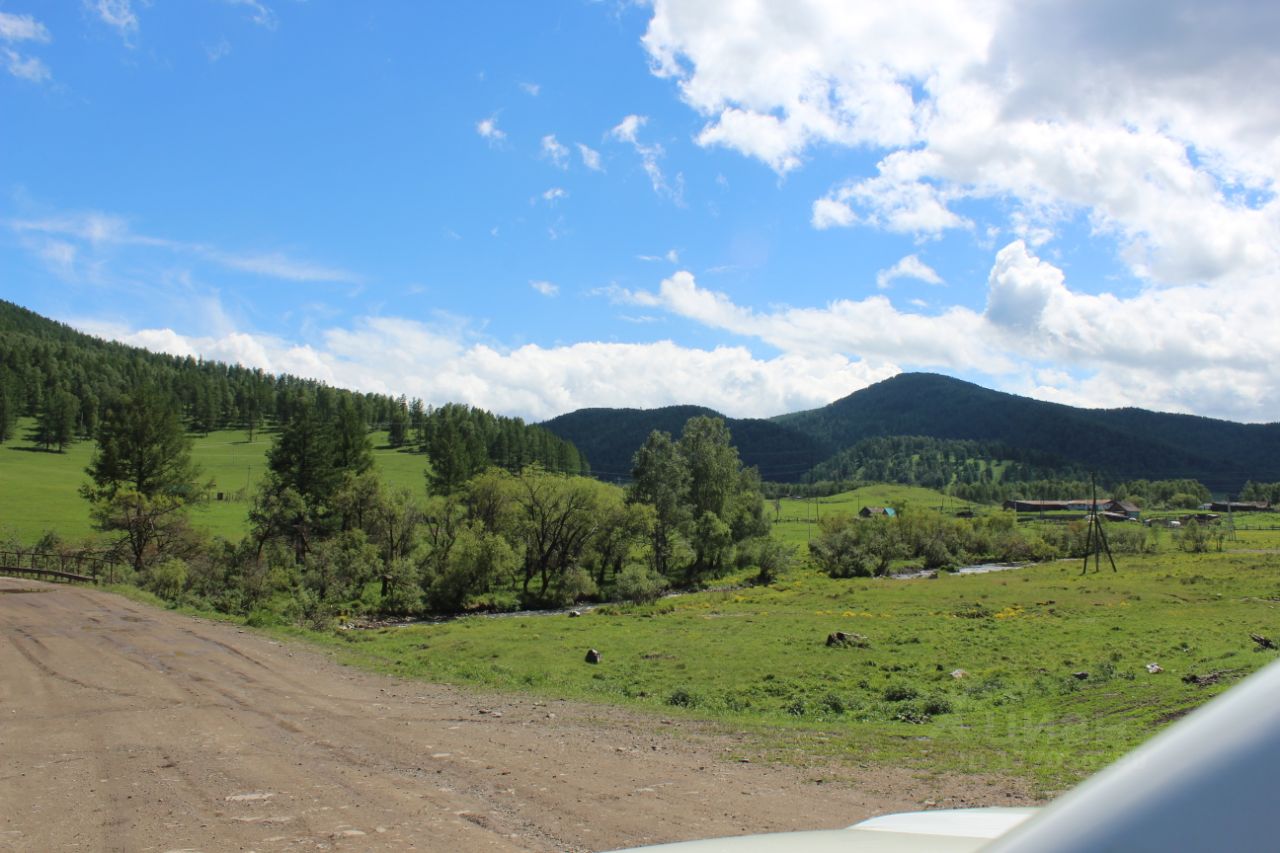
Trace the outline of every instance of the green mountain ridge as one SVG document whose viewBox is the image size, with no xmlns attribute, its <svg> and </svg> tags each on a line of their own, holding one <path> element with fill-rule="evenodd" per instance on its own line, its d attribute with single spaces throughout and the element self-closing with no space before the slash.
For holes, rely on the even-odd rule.
<svg viewBox="0 0 1280 853">
<path fill-rule="evenodd" d="M 757 466 L 764 481 L 794 482 L 836 450 L 828 443 L 799 430 L 771 420 L 729 418 L 709 408 L 691 405 L 679 405 L 651 409 L 615 408 L 586 408 L 562 415 L 542 423 L 542 427 L 575 445 L 590 462 L 593 476 L 620 483 L 631 478 L 633 455 L 652 431 L 664 431 L 678 438 L 686 421 L 695 416 L 711 416 L 725 419 L 744 466 Z"/>
<path fill-rule="evenodd" d="M 1280 481 L 1280 424 L 1243 424 L 1191 415 L 1162 413 L 1133 408 L 1085 409 L 1018 396 L 938 374 L 904 373 L 853 393 L 821 408 L 783 415 L 761 422 L 726 418 L 745 464 L 759 464 L 764 480 L 802 482 L 809 469 L 799 470 L 812 453 L 826 454 L 809 468 L 868 438 L 918 436 L 1001 445 L 1060 458 L 1064 468 L 1092 470 L 1116 479 L 1197 479 L 1216 491 L 1236 491 L 1248 480 Z M 697 407 L 671 407 L 653 410 L 619 409 L 580 410 L 543 423 L 547 429 L 572 441 L 597 428 L 589 458 L 597 462 L 608 459 L 617 471 L 652 428 L 678 433 L 672 413 L 690 411 L 705 415 L 708 410 Z M 738 433 L 748 423 L 753 431 Z"/>
</svg>

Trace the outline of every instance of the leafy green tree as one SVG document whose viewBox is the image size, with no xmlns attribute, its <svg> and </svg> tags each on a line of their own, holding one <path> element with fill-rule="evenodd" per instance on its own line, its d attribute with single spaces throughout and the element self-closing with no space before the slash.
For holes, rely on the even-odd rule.
<svg viewBox="0 0 1280 853">
<path fill-rule="evenodd" d="M 479 522 L 463 522 L 457 529 L 441 559 L 433 560 L 424 581 L 429 607 L 440 612 L 457 612 L 463 609 L 471 596 L 487 592 L 500 578 L 508 577 L 519 563 L 519 557 L 508 542 L 499 534 L 485 530 Z"/>
<path fill-rule="evenodd" d="M 86 471 L 92 481 L 81 488 L 81 495 L 90 502 L 95 525 L 104 532 L 120 534 L 119 544 L 126 546 L 135 568 L 141 571 L 154 555 L 182 556 L 178 546 L 186 540 L 185 510 L 188 504 L 200 498 L 201 490 L 197 483 L 199 470 L 190 457 L 191 444 L 178 418 L 176 403 L 149 386 L 136 386 L 128 396 L 109 404 L 100 425 L 96 449 Z"/>
<path fill-rule="evenodd" d="M 579 567 L 579 562 L 598 528 L 602 490 L 609 487 L 590 479 L 550 473 L 534 466 L 523 470 L 514 480 L 515 523 L 514 533 L 524 552 L 521 597 L 528 604 L 548 602 L 548 589 L 564 586 L 564 574 Z"/>
<path fill-rule="evenodd" d="M 663 576 L 670 576 L 674 568 L 671 564 L 679 529 L 688 515 L 686 497 L 689 481 L 689 472 L 679 451 L 668 432 L 653 431 L 633 458 L 633 480 L 628 499 L 654 507 L 654 520 L 651 529 L 651 553 L 654 569 Z"/>
</svg>

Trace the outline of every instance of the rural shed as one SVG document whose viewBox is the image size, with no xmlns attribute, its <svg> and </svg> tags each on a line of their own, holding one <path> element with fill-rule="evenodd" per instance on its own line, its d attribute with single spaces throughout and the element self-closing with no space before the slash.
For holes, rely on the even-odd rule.
<svg viewBox="0 0 1280 853">
<path fill-rule="evenodd" d="M 892 507 L 882 507 L 864 506 L 859 511 L 858 515 L 863 518 L 882 517 L 895 517 L 896 513 Z"/>
<path fill-rule="evenodd" d="M 1121 514 L 1129 518 L 1138 518 L 1140 515 L 1140 508 L 1131 502 L 1122 500 L 1112 500 L 1105 504 L 1103 508 L 1106 513 Z"/>
<path fill-rule="evenodd" d="M 1214 512 L 1222 513 L 1249 512 L 1270 512 L 1274 510 L 1270 503 L 1266 501 L 1232 501 L 1230 502 L 1214 502 L 1210 504 L 1209 509 Z"/>
</svg>

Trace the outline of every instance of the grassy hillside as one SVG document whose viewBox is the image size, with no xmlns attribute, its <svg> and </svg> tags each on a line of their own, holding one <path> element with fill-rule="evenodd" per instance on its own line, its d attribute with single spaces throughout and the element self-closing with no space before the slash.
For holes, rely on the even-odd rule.
<svg viewBox="0 0 1280 853">
<path fill-rule="evenodd" d="M 63 453 L 47 452 L 22 439 L 33 425 L 28 418 L 19 422 L 18 439 L 0 446 L 0 536 L 14 535 L 23 542 L 31 543 L 48 530 L 56 530 L 65 541 L 76 541 L 95 536 L 90 521 L 87 502 L 78 495 L 79 486 L 88 479 L 84 472 L 96 445 L 90 441 L 77 442 Z M 192 457 L 203 470 L 203 481 L 213 481 L 212 493 L 222 492 L 225 497 L 192 508 L 191 523 L 215 535 L 238 540 L 246 531 L 249 499 L 266 469 L 266 455 L 274 435 L 257 431 L 251 443 L 243 430 L 224 430 L 193 438 Z M 386 433 L 373 433 L 375 465 L 388 486 L 409 488 L 419 492 L 425 488 L 424 472 L 428 464 L 426 454 L 386 447 Z"/>
<path fill-rule="evenodd" d="M 760 738 L 743 753 L 798 760 L 815 752 L 856 763 L 881 762 L 939 771 L 1012 774 L 1030 779 L 1044 791 L 1061 789 L 1114 758 L 1277 655 L 1257 649 L 1248 634 L 1280 635 L 1272 556 L 1241 552 L 1192 555 L 1175 553 L 1123 558 L 1119 573 L 1081 575 L 1074 560 L 999 573 L 912 581 L 873 579 L 835 581 L 799 568 L 772 587 L 710 592 L 665 599 L 651 606 L 600 607 L 575 620 L 555 615 L 502 618 L 469 618 L 436 625 L 315 635 L 345 659 L 398 675 L 642 706 L 663 715 L 718 719 Z M 848 648 L 828 648 L 824 638 L 837 629 L 864 638 Z M 588 647 L 603 652 L 600 666 L 582 662 Z M 1205 687 L 1182 679 L 1189 674 L 1209 677 Z"/>
<path fill-rule="evenodd" d="M 850 514 L 857 513 L 863 506 L 896 507 L 929 507 L 951 512 L 975 508 L 971 503 L 957 500 L 937 491 L 919 487 L 894 484 L 875 484 L 832 496 L 813 499 L 799 499 L 783 498 L 776 502 L 766 501 L 765 516 L 773 523 L 772 535 L 787 543 L 802 548 L 819 531 L 818 522 L 824 517 L 839 513 Z"/>
</svg>

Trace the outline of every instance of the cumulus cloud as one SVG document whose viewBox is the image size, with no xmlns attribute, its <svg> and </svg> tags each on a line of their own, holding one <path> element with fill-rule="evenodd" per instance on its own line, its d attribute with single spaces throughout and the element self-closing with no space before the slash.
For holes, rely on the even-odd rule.
<svg viewBox="0 0 1280 853">
<path fill-rule="evenodd" d="M 540 294 L 547 297 L 553 297 L 559 294 L 559 287 L 551 282 L 543 280 L 534 280 L 530 282 L 531 288 Z"/>
<path fill-rule="evenodd" d="M 275 11 L 259 0 L 223 0 L 228 4 L 247 8 L 251 19 L 254 23 L 267 29 L 275 29 L 278 23 Z"/>
<path fill-rule="evenodd" d="M 754 357 L 746 347 L 687 348 L 670 341 L 636 344 L 590 342 L 552 347 L 529 345 L 507 349 L 467 340 L 464 332 L 399 318 L 366 317 L 347 327 L 333 327 L 322 333 L 322 345 L 300 345 L 276 338 L 233 332 L 218 336 L 187 336 L 170 329 L 130 330 L 98 324 L 76 324 L 95 334 L 180 355 L 196 355 L 241 363 L 271 372 L 290 372 L 358 390 L 419 397 L 434 404 L 460 400 L 497 412 L 541 420 L 585 406 L 660 406 L 689 402 L 691 388 L 704 389 L 697 401 L 734 416 L 761 417 L 821 405 L 837 394 L 848 393 L 899 372 L 895 365 L 851 360 L 840 356 L 785 354 L 766 359 Z M 708 384 L 707 376 L 720 378 Z"/>
<path fill-rule="evenodd" d="M 735 150 L 784 174 L 799 167 L 817 146 L 846 146 L 881 152 L 875 174 L 850 176 L 813 203 L 811 222 L 816 228 L 867 227 L 925 236 L 974 225 L 956 206 L 967 199 L 998 199 L 1012 212 L 1010 230 L 1040 244 L 1064 221 L 1083 215 L 1098 237 L 1112 237 L 1133 274 L 1159 285 L 1215 282 L 1276 267 L 1280 233 L 1280 102 L 1269 95 L 1280 68 L 1280 14 L 1271 4 L 1237 0 L 1207 6 L 1194 0 L 1114 2 L 909 0 L 893 4 L 849 4 L 840 0 L 729 0 L 714 7 L 678 0 L 658 0 L 643 40 L 656 74 L 675 80 L 684 101 L 706 119 L 697 141 Z"/>
<path fill-rule="evenodd" d="M 1069 402 L 1130 403 L 1255 419 L 1280 419 L 1276 293 L 1280 277 L 1280 102 L 1271 95 L 1280 68 L 1280 11 L 1272 4 L 1235 0 L 1207 6 L 1194 0 L 983 2 L 909 0 L 889 5 L 823 0 L 727 0 L 714 6 L 680 0 L 656 0 L 644 39 L 655 74 L 674 81 L 684 102 L 704 119 L 696 141 L 743 154 L 786 176 L 825 148 L 851 148 L 872 154 L 874 166 L 847 175 L 811 202 L 810 223 L 815 229 L 868 228 L 925 240 L 968 231 L 978 249 L 994 251 L 983 312 L 956 307 L 935 315 L 898 309 L 882 297 L 837 301 L 824 307 L 751 310 L 678 277 L 634 299 L 696 321 L 787 347 L 802 348 L 804 334 L 825 335 L 845 352 L 894 353 L 895 362 L 985 373 L 1020 391 Z M 1092 251 L 1114 257 L 1137 285 L 1127 297 L 1097 292 L 1100 281 L 1076 280 L 1049 259 L 1065 254 L 1053 245 L 1070 227 L 1081 226 Z M 882 289 L 904 274 L 930 281 L 898 265 L 877 276 Z M 614 136 L 639 139 L 643 121 L 616 127 Z"/>
<path fill-rule="evenodd" d="M 560 187 L 551 187 L 543 192 L 541 195 L 542 200 L 549 204 L 554 204 L 568 196 L 568 192 L 564 189 Z"/>
<path fill-rule="evenodd" d="M 893 281 L 904 278 L 917 280 L 934 285 L 943 285 L 943 280 L 934 269 L 920 260 L 918 256 L 913 254 L 904 257 L 888 269 L 882 270 L 878 273 L 876 279 L 878 288 L 883 289 L 890 287 Z"/>
<path fill-rule="evenodd" d="M 499 128 L 497 124 L 497 118 L 496 115 L 478 121 L 475 126 L 477 133 L 492 144 L 501 143 L 506 137 L 506 133 Z"/>
<path fill-rule="evenodd" d="M 3 57 L 6 70 L 15 77 L 37 83 L 43 82 L 51 78 L 51 73 L 47 66 L 38 58 L 24 55 L 7 47 L 0 47 L 0 57 Z"/>
<path fill-rule="evenodd" d="M 86 7 L 104 23 L 116 30 L 128 45 L 139 28 L 139 22 L 130 0 L 85 0 Z"/>
<path fill-rule="evenodd" d="M 50 35 L 46 27 L 32 16 L 0 12 L 0 40 L 9 42 L 32 41 L 46 43 L 50 41 Z"/>
<path fill-rule="evenodd" d="M 581 143 L 575 143 L 578 149 L 584 166 L 590 170 L 595 171 L 603 171 L 601 156 L 599 152 Z"/>
<path fill-rule="evenodd" d="M 1272 330 L 1280 327 L 1280 310 L 1268 289 L 1245 286 L 1234 300 L 1210 300 L 1211 289 L 1203 285 L 1149 288 L 1130 298 L 1072 292 L 1061 269 L 1035 255 L 1022 240 L 1001 248 L 989 274 L 985 311 L 956 306 L 940 311 L 902 310 L 880 294 L 857 300 L 835 300 L 822 307 L 777 307 L 764 312 L 736 304 L 727 294 L 702 288 L 691 273 L 680 271 L 651 291 L 612 287 L 597 292 L 618 303 L 660 310 L 704 326 L 768 344 L 783 353 L 815 358 L 830 355 L 911 369 L 937 369 L 988 376 L 992 385 L 1078 405 L 1136 405 L 1247 420 L 1280 420 L 1280 341 Z M 1045 372 L 1049 365 L 1072 366 L 1074 371 Z M 1043 381 L 1027 384 L 1022 378 L 1038 371 Z M 899 263 L 910 270 L 915 262 Z"/>
<path fill-rule="evenodd" d="M 567 169 L 569 163 L 570 151 L 568 147 L 559 142 L 554 134 L 543 136 L 541 142 L 541 155 L 558 168 Z"/>
<path fill-rule="evenodd" d="M 27 55 L 9 45 L 25 42 L 46 43 L 51 42 L 51 37 L 46 27 L 31 15 L 22 15 L 0 12 L 0 42 L 4 43 L 0 48 L 0 57 L 6 70 L 15 77 L 36 83 L 41 83 L 51 78 L 51 73 L 43 61 L 36 57 Z"/>
<path fill-rule="evenodd" d="M 678 173 L 672 182 L 667 179 L 660 162 L 665 155 L 665 150 L 659 143 L 644 143 L 639 138 L 639 131 L 648 123 L 648 117 L 630 113 L 609 131 L 609 136 L 615 140 L 629 144 L 640 157 L 643 169 L 649 178 L 654 192 L 667 197 L 679 204 L 683 204 L 683 175 Z"/>
</svg>

